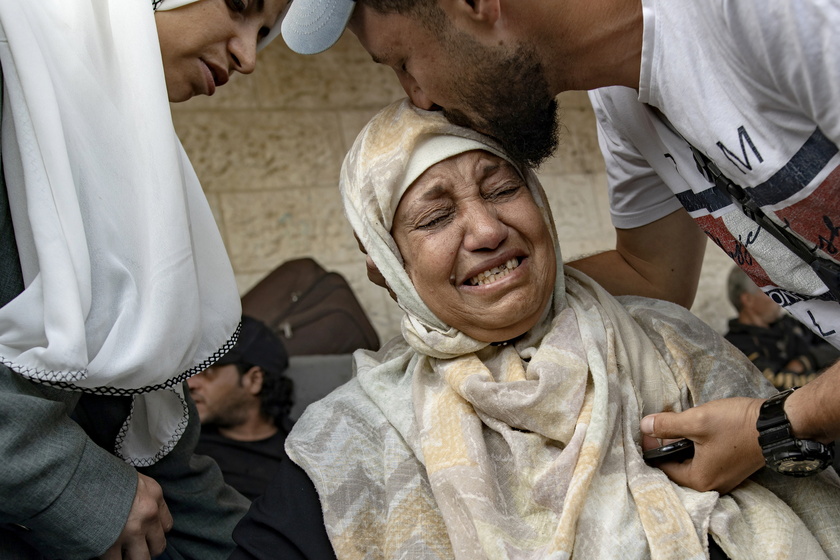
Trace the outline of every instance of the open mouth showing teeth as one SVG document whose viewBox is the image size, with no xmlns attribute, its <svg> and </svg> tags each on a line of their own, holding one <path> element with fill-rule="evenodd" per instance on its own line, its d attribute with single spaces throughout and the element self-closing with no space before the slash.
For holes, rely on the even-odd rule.
<svg viewBox="0 0 840 560">
<path fill-rule="evenodd" d="M 510 274 L 515 269 L 520 265 L 520 260 L 516 258 L 512 258 L 502 265 L 493 268 L 483 272 L 469 279 L 466 283 L 472 286 L 483 285 L 490 284 L 503 278 Z"/>
</svg>

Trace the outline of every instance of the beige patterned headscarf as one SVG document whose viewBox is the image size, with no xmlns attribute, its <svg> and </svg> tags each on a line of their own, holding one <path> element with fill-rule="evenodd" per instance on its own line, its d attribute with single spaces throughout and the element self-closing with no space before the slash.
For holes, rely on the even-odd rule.
<svg viewBox="0 0 840 560">
<path fill-rule="evenodd" d="M 556 278 L 555 295 L 541 322 L 513 344 L 483 344 L 442 323 L 419 298 L 405 271 L 390 229 L 397 202 L 418 172 L 443 159 L 477 147 L 504 156 L 491 140 L 447 122 L 442 116 L 399 102 L 381 111 L 362 132 L 344 162 L 341 185 L 346 211 L 356 233 L 406 311 L 402 335 L 377 352 L 357 351 L 355 379 L 306 411 L 287 440 L 287 452 L 312 477 L 321 499 L 327 531 L 339 559 L 409 558 L 510 559 L 620 558 L 707 559 L 710 533 L 731 558 L 840 558 L 840 494 L 833 471 L 810 479 L 794 479 L 762 472 L 726 496 L 692 491 L 672 484 L 660 470 L 647 466 L 641 457 L 639 419 L 649 412 L 684 409 L 708 400 L 732 395 L 765 396 L 774 392 L 746 358 L 683 307 L 638 297 L 616 300 L 588 278 L 570 268 Z M 532 172 L 520 170 L 553 233 L 553 227 L 543 191 Z"/>
</svg>

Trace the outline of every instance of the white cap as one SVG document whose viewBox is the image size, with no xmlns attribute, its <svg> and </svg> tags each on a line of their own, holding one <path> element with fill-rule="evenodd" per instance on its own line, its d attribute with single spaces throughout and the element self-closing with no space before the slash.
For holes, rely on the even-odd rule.
<svg viewBox="0 0 840 560">
<path fill-rule="evenodd" d="M 300 54 L 316 54 L 324 51 L 331 47 L 342 35 L 355 7 L 355 0 L 292 0 L 281 25 L 283 38 L 290 49 Z"/>
</svg>

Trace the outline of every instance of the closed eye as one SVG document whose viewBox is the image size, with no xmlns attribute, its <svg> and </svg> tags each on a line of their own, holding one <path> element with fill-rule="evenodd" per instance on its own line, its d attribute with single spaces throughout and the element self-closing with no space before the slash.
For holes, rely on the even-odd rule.
<svg viewBox="0 0 840 560">
<path fill-rule="evenodd" d="M 228 4 L 231 10 L 238 12 L 244 12 L 247 7 L 247 3 L 243 0 L 228 0 Z"/>
<path fill-rule="evenodd" d="M 436 214 L 432 216 L 420 221 L 416 227 L 417 229 L 424 230 L 429 230 L 445 224 L 450 218 L 450 213 L 442 213 L 440 214 Z"/>
<path fill-rule="evenodd" d="M 499 188 L 487 194 L 484 198 L 488 200 L 497 200 L 511 197 L 519 192 L 523 186 L 521 183 L 510 183 Z"/>
</svg>

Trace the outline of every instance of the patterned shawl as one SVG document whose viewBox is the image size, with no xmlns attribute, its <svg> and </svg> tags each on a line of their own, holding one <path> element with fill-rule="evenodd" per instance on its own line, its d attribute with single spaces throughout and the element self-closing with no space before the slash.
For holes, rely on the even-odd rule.
<svg viewBox="0 0 840 560">
<path fill-rule="evenodd" d="M 401 265 L 401 258 L 389 230 L 414 149 L 436 137 L 454 136 L 479 141 L 489 152 L 502 153 L 492 141 L 448 123 L 442 116 L 399 102 L 380 112 L 363 131 L 345 160 L 341 181 L 346 212 L 359 238 L 386 278 L 405 312 L 402 338 L 392 340 L 378 352 L 357 351 L 355 379 L 322 401 L 309 407 L 287 440 L 288 455 L 310 475 L 321 498 L 327 530 L 339 559 L 411 558 L 512 559 L 614 558 L 708 558 L 707 534 L 712 534 L 731 558 L 840 558 L 840 492 L 833 470 L 811 479 L 792 479 L 764 471 L 725 496 L 681 488 L 641 459 L 639 420 L 644 414 L 664 410 L 681 410 L 708 400 L 733 395 L 763 396 L 774 391 L 743 355 L 685 309 L 669 303 L 641 298 L 614 298 L 584 275 L 568 268 L 556 278 L 556 293 L 543 321 L 511 345 L 487 345 L 442 324 L 420 300 Z M 550 225 L 551 219 L 542 189 L 532 173 L 520 170 Z"/>
</svg>

